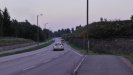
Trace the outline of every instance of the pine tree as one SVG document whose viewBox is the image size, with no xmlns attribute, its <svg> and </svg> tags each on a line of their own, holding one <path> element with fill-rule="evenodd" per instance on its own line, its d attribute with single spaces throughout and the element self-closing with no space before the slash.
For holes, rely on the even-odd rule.
<svg viewBox="0 0 133 75">
<path fill-rule="evenodd" d="M 5 8 L 3 14 L 3 26 L 4 36 L 8 36 L 11 35 L 10 32 L 11 31 L 10 24 L 10 18 L 7 8 Z"/>
<path fill-rule="evenodd" d="M 1 10 L 0 12 L 0 37 L 4 36 L 3 35 L 3 16 Z"/>
</svg>

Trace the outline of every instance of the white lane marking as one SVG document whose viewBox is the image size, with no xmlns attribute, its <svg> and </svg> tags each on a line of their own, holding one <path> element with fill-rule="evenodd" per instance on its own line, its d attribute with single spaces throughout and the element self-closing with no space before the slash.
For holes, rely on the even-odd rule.
<svg viewBox="0 0 133 75">
<path fill-rule="evenodd" d="M 72 46 L 65 44 L 71 49 L 73 49 L 69 51 L 71 51 L 79 55 L 79 56 L 83 56 L 83 55 L 73 50 L 77 50 L 71 47 Z"/>
<path fill-rule="evenodd" d="M 84 56 L 81 61 L 77 66 L 72 73 L 72 75 L 76 75 L 76 73 L 79 68 L 83 62 L 85 60 L 86 56 Z"/>
<path fill-rule="evenodd" d="M 37 66 L 31 66 L 29 67 L 28 67 L 22 70 L 25 70 L 23 71 L 31 69 Z"/>
<path fill-rule="evenodd" d="M 83 55 L 73 50 L 72 51 L 80 56 L 84 56 Z"/>
<path fill-rule="evenodd" d="M 41 55 L 41 53 L 37 53 L 36 55 Z"/>
</svg>

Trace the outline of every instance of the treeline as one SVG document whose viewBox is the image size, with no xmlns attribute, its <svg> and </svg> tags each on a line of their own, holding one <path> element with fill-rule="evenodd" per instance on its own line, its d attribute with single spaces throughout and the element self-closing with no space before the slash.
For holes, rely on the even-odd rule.
<svg viewBox="0 0 133 75">
<path fill-rule="evenodd" d="M 66 35 L 72 34 L 79 30 L 79 29 L 84 28 L 80 25 L 75 28 L 76 29 L 72 28 L 71 29 L 69 28 L 63 29 L 59 29 L 59 30 L 54 32 L 54 36 L 57 37 L 62 37 Z"/>
<path fill-rule="evenodd" d="M 117 20 L 111 21 L 111 20 L 109 21 L 106 19 L 101 18 L 99 22 L 94 22 L 88 25 L 84 26 L 77 26 L 75 31 L 72 33 L 67 34 L 63 35 L 63 38 L 69 42 L 69 43 L 74 45 L 80 48 L 87 49 L 88 49 L 88 39 L 89 41 L 89 49 L 95 52 L 102 53 L 113 53 L 117 52 L 115 53 L 124 52 L 133 52 L 133 51 L 130 51 L 131 45 L 130 47 L 123 42 L 125 41 L 126 43 L 130 43 L 132 46 L 132 43 L 128 41 L 128 42 L 125 40 L 124 39 L 128 39 L 128 40 L 133 38 L 133 17 L 132 15 L 130 20 Z M 128 50 L 122 51 L 124 50 L 122 49 L 130 49 Z M 121 39 L 119 39 L 120 37 Z M 122 38 L 123 40 L 121 40 Z M 118 40 L 120 41 L 117 41 Z"/>
<path fill-rule="evenodd" d="M 68 34 L 65 36 L 64 37 L 70 38 L 74 38 L 72 37 L 77 38 L 75 37 L 80 38 L 94 38 L 98 39 L 111 38 L 126 38 L 133 37 L 133 17 L 132 15 L 130 20 L 120 20 L 108 21 L 107 19 L 103 20 L 101 17 L 101 21 L 92 23 L 83 27 L 82 26 L 78 26 L 78 30 L 77 28 L 73 33 L 69 34 Z"/>
<path fill-rule="evenodd" d="M 27 21 L 29 20 L 25 20 L 25 22 L 19 22 L 16 20 L 15 19 L 11 20 L 10 17 L 9 13 L 8 12 L 7 8 L 5 8 L 4 11 L 0 11 L 0 37 L 15 37 L 29 39 L 36 41 L 41 41 L 39 42 L 47 40 L 48 38 L 52 37 L 52 33 L 51 31 L 47 29 L 43 29 L 43 30 L 39 27 L 30 23 L 30 22 Z"/>
<path fill-rule="evenodd" d="M 74 32 L 74 28 L 70 29 L 68 28 L 66 29 L 60 29 L 62 30 L 58 29 L 60 30 L 54 32 L 54 36 L 57 37 L 61 37 L 65 34 L 69 34 L 73 32 Z"/>
</svg>

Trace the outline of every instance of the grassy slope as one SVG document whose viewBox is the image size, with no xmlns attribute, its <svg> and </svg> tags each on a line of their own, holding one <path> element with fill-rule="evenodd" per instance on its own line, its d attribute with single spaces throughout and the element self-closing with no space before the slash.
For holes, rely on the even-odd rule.
<svg viewBox="0 0 133 75">
<path fill-rule="evenodd" d="M 53 43 L 55 41 L 51 40 L 48 40 L 47 42 L 41 45 L 27 49 L 19 51 L 12 52 L 0 54 L 0 57 L 12 55 L 21 53 L 28 52 L 40 49 L 49 45 Z"/>
<path fill-rule="evenodd" d="M 133 53 L 128 53 L 130 54 L 120 54 L 120 55 L 125 57 L 126 58 L 133 64 Z"/>
<path fill-rule="evenodd" d="M 19 44 L 30 43 L 35 41 L 19 38 L 0 38 L 0 47 L 3 46 L 9 46 Z"/>
<path fill-rule="evenodd" d="M 73 48 L 74 48 L 80 52 L 84 54 L 88 54 L 90 55 L 97 54 L 99 53 L 95 53 L 89 50 L 88 53 L 87 52 L 87 50 L 81 48 L 75 45 L 71 44 L 68 44 Z M 122 53 L 124 54 L 115 54 L 118 55 L 122 56 L 126 58 L 133 64 L 133 54 L 132 53 L 126 54 Z"/>
<path fill-rule="evenodd" d="M 71 47 L 79 51 L 80 53 L 93 55 L 93 54 L 97 54 L 93 52 L 89 50 L 88 49 L 88 53 L 87 53 L 87 49 L 84 49 L 73 44 L 68 43 Z"/>
</svg>

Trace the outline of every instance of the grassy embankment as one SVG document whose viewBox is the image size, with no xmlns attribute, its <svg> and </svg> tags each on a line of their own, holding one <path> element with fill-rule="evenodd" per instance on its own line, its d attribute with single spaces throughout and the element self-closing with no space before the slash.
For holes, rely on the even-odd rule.
<svg viewBox="0 0 133 75">
<path fill-rule="evenodd" d="M 68 43 L 71 47 L 77 50 L 79 50 L 77 51 L 83 54 L 88 54 L 91 55 L 98 54 L 92 51 L 91 52 L 88 48 L 88 53 L 87 53 L 87 49 L 84 49 L 80 47 L 73 44 Z"/>
<path fill-rule="evenodd" d="M 40 49 L 49 45 L 53 43 L 54 41 L 50 39 L 49 40 L 45 42 L 45 43 L 38 46 L 37 46 L 27 49 L 19 51 L 15 51 L 6 53 L 0 54 L 0 57 L 12 55 L 21 53 L 28 52 Z M 18 42 L 13 42 L 14 44 L 18 44 Z M 10 41 L 10 43 L 11 43 L 11 42 Z"/>
<path fill-rule="evenodd" d="M 83 54 L 88 54 L 88 55 L 95 55 L 95 54 L 99 54 L 99 53 L 96 53 L 90 50 L 88 50 L 88 53 L 87 53 L 87 49 L 84 49 L 73 44 L 71 44 L 69 43 L 69 44 L 73 48 L 79 51 L 80 53 L 83 53 Z M 118 56 L 122 56 L 126 58 L 133 64 L 133 53 L 117 53 L 113 55 L 118 55 Z M 106 53 L 103 53 L 106 54 Z M 101 54 L 101 53 L 100 54 Z"/>
<path fill-rule="evenodd" d="M 123 54 L 117 54 L 126 58 L 133 64 L 133 53 L 127 53 L 129 54 L 125 53 L 127 54 L 121 53 Z"/>
<path fill-rule="evenodd" d="M 0 47 L 4 46 L 8 46 L 20 44 L 29 43 L 34 42 L 34 41 L 26 39 L 20 38 L 0 38 Z"/>
</svg>

